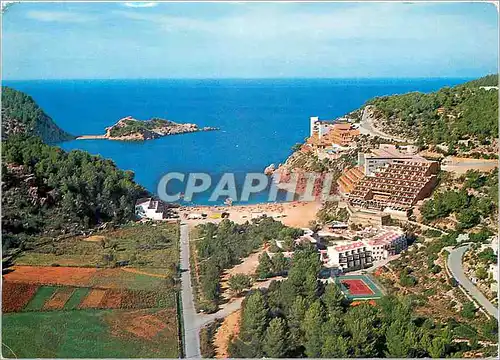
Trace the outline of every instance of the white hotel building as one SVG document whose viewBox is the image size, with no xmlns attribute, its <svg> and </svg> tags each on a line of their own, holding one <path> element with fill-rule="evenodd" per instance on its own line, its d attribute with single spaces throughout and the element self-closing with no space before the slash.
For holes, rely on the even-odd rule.
<svg viewBox="0 0 500 360">
<path fill-rule="evenodd" d="M 326 254 L 322 254 L 326 266 L 341 268 L 343 272 L 358 270 L 372 266 L 373 262 L 382 260 L 399 253 L 403 250 L 407 248 L 407 239 L 404 233 L 398 229 L 385 227 L 381 229 L 374 235 L 368 238 L 357 240 L 343 240 L 327 247 Z"/>
</svg>

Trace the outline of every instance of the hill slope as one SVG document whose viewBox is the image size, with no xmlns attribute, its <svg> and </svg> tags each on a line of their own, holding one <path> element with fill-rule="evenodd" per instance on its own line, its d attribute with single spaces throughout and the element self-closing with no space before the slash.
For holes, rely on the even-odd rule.
<svg viewBox="0 0 500 360">
<path fill-rule="evenodd" d="M 81 151 L 66 152 L 57 147 L 44 144 L 39 138 L 14 135 L 2 143 L 2 236 L 4 249 L 16 247 L 33 236 L 44 236 L 55 237 L 62 234 L 76 233 L 107 222 L 124 223 L 134 218 L 136 199 L 148 194 L 144 188 L 133 181 L 133 172 L 119 170 L 113 162 Z"/>
<path fill-rule="evenodd" d="M 422 144 L 437 144 L 445 142 L 453 147 L 458 140 L 475 139 L 480 142 L 491 141 L 498 137 L 498 89 L 483 89 L 482 86 L 498 86 L 498 75 L 490 75 L 453 87 L 445 87 L 435 92 L 426 94 L 416 92 L 400 95 L 378 97 L 368 101 L 366 105 L 372 105 L 375 117 L 375 125 L 388 134 L 402 136 L 413 140 L 417 140 Z"/>
<path fill-rule="evenodd" d="M 2 85 L 2 139 L 5 139 L 14 134 L 20 134 L 38 136 L 46 143 L 54 143 L 72 139 L 74 137 L 58 127 L 55 123 L 36 103 L 31 96 L 24 93 Z"/>
</svg>

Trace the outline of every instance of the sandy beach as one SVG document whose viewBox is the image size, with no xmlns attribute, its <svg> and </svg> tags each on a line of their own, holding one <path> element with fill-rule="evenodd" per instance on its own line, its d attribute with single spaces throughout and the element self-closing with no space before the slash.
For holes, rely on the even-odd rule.
<svg viewBox="0 0 500 360">
<path fill-rule="evenodd" d="M 321 208 L 321 202 L 297 202 L 275 203 L 266 203 L 247 205 L 221 206 L 190 206 L 178 208 L 181 220 L 194 225 L 206 222 L 217 222 L 221 221 L 220 215 L 224 212 L 229 213 L 229 219 L 237 223 L 243 223 L 257 217 L 264 215 L 271 216 L 277 220 L 288 226 L 299 227 L 307 227 L 309 222 L 315 219 L 317 211 Z M 206 218 L 202 219 L 188 219 L 189 214 L 206 214 Z"/>
</svg>

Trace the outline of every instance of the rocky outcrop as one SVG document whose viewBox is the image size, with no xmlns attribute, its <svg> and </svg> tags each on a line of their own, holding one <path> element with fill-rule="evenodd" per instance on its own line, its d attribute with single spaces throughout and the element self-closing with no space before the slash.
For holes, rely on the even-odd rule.
<svg viewBox="0 0 500 360">
<path fill-rule="evenodd" d="M 135 119 L 130 116 L 118 120 L 118 122 L 111 126 L 106 128 L 106 133 L 102 136 L 83 136 L 79 138 L 82 139 L 91 138 L 95 139 L 99 138 L 112 140 L 129 141 L 141 141 L 150 140 L 166 136 L 193 132 L 218 130 L 217 128 L 211 127 L 206 127 L 200 128 L 198 125 L 190 123 L 177 123 L 167 120 L 156 118 L 144 121 Z"/>
<path fill-rule="evenodd" d="M 274 163 L 272 164 L 271 164 L 265 168 L 264 173 L 264 174 L 268 176 L 273 175 L 273 174 L 276 169 L 276 167 Z"/>
</svg>

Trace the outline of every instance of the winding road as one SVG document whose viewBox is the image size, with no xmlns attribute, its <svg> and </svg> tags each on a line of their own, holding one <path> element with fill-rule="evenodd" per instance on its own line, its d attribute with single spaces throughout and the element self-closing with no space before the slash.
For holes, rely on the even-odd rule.
<svg viewBox="0 0 500 360">
<path fill-rule="evenodd" d="M 458 282 L 462 286 L 463 286 L 472 297 L 492 316 L 498 319 L 498 310 L 478 289 L 467 277 L 463 269 L 462 264 L 462 257 L 465 252 L 469 247 L 469 245 L 465 245 L 458 248 L 451 250 L 449 255 L 447 264 L 448 268 L 453 276 Z"/>
<path fill-rule="evenodd" d="M 361 134 L 365 134 L 374 136 L 378 136 L 380 138 L 387 140 L 401 142 L 414 143 L 411 140 L 397 137 L 386 133 L 375 127 L 373 123 L 373 114 L 371 109 L 367 106 L 363 111 L 362 118 L 360 124 L 359 130 Z"/>
</svg>

